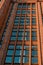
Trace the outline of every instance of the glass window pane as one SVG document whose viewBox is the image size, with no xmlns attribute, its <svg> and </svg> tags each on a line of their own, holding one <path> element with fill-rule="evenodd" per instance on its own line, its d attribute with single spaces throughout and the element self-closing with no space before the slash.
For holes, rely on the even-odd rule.
<svg viewBox="0 0 43 65">
<path fill-rule="evenodd" d="M 16 50 L 15 56 L 16 55 L 21 55 L 22 51 L 21 53 L 21 50 Z"/>
<path fill-rule="evenodd" d="M 29 58 L 27 57 L 23 57 L 23 63 L 28 63 L 29 62 Z"/>
<path fill-rule="evenodd" d="M 21 8 L 22 6 L 21 2 L 19 5 L 18 3 L 18 8 Z"/>
<path fill-rule="evenodd" d="M 32 37 L 32 40 L 35 41 L 37 40 L 37 37 Z"/>
<path fill-rule="evenodd" d="M 32 14 L 36 14 L 36 11 L 34 10 L 32 10 Z"/>
<path fill-rule="evenodd" d="M 36 57 L 32 57 L 32 64 L 37 64 L 38 62 L 38 58 Z"/>
<path fill-rule="evenodd" d="M 17 14 L 21 14 L 21 10 L 17 10 Z"/>
<path fill-rule="evenodd" d="M 21 45 L 17 45 L 16 48 L 17 49 L 22 49 L 22 46 Z"/>
<path fill-rule="evenodd" d="M 25 44 L 24 49 L 28 49 L 29 51 L 29 46 L 26 46 Z"/>
<path fill-rule="evenodd" d="M 29 50 L 24 50 L 23 56 L 24 55 L 26 56 L 29 55 Z"/>
<path fill-rule="evenodd" d="M 37 50 L 32 50 L 32 56 L 37 56 L 38 52 L 37 54 Z"/>
<path fill-rule="evenodd" d="M 7 55 L 13 55 L 14 51 L 15 50 L 8 50 Z"/>
<path fill-rule="evenodd" d="M 27 31 L 25 32 L 25 36 L 29 36 L 29 33 L 31 32 Z"/>
<path fill-rule="evenodd" d="M 17 32 L 15 31 L 16 32 L 12 32 L 12 36 L 16 36 Z"/>
<path fill-rule="evenodd" d="M 35 49 L 37 49 L 37 45 L 33 45 L 32 47 L 33 51 Z"/>
<path fill-rule="evenodd" d="M 26 10 L 22 10 L 22 14 L 26 14 Z"/>
<path fill-rule="evenodd" d="M 22 35 L 21 37 L 18 37 L 19 42 L 20 41 L 23 40 L 23 39 Z"/>
<path fill-rule="evenodd" d="M 14 59 L 14 63 L 20 63 L 21 59 L 21 57 L 15 57 Z"/>
<path fill-rule="evenodd" d="M 18 32 L 18 36 L 23 36 L 24 34 L 24 32 Z"/>
<path fill-rule="evenodd" d="M 14 41 L 16 40 L 16 37 L 11 37 L 11 40 Z"/>
<path fill-rule="evenodd" d="M 22 7 L 25 8 L 27 7 L 25 2 Z"/>
<path fill-rule="evenodd" d="M 27 36 L 26 35 L 25 40 L 29 40 L 31 39 Z"/>
<path fill-rule="evenodd" d="M 32 36 L 36 36 L 36 31 L 32 31 Z"/>
<path fill-rule="evenodd" d="M 14 49 L 14 45 L 9 45 L 8 49 Z"/>
<path fill-rule="evenodd" d="M 6 57 L 5 63 L 12 63 L 12 57 Z"/>
<path fill-rule="evenodd" d="M 30 8 L 30 4 L 29 5 L 28 3 L 27 8 Z"/>
<path fill-rule="evenodd" d="M 27 14 L 30 14 L 30 10 L 27 10 Z"/>
<path fill-rule="evenodd" d="M 35 3 L 33 3 L 32 6 L 32 8 L 35 8 Z"/>
</svg>

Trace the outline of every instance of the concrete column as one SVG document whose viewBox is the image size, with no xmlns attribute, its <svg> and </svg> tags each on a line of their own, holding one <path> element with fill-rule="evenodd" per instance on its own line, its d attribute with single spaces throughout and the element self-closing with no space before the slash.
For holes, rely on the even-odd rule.
<svg viewBox="0 0 43 65">
<path fill-rule="evenodd" d="M 11 17 L 10 18 L 8 26 L 6 32 L 3 42 L 2 49 L 1 48 L 2 51 L 0 53 L 0 65 L 3 65 L 4 64 L 4 60 L 6 55 L 6 51 L 9 44 L 11 34 L 13 26 L 14 20 L 16 13 L 17 5 L 19 4 L 15 3 L 13 8 Z M 1 63 L 1 61 L 2 61 L 2 62 Z"/>
<path fill-rule="evenodd" d="M 40 44 L 42 57 L 41 56 L 42 60 L 42 64 L 43 62 L 43 28 L 42 19 L 40 6 L 40 2 L 38 2 L 38 13 L 39 25 L 39 29 L 40 35 L 39 33 L 40 37 Z"/>
</svg>

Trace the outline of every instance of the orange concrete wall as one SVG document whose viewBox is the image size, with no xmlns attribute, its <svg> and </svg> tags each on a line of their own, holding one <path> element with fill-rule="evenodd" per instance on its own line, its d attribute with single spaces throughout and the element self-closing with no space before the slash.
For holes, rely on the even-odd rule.
<svg viewBox="0 0 43 65">
<path fill-rule="evenodd" d="M 0 3 L 0 8 L 1 8 L 3 4 L 5 1 L 6 0 L 1 0 Z"/>
<path fill-rule="evenodd" d="M 3 0 L 2 4 L 4 5 L 2 5 L 0 4 L 2 7 L 0 9 L 0 27 L 1 29 L 4 22 L 4 20 L 6 16 L 8 8 L 9 8 L 10 0 L 9 1 L 7 0 L 5 1 Z"/>
<path fill-rule="evenodd" d="M 43 15 L 43 2 L 41 2 L 42 12 Z"/>
</svg>

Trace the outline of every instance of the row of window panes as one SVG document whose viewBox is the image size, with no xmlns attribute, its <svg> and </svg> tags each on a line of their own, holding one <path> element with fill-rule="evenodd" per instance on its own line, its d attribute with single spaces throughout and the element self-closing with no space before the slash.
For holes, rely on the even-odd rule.
<svg viewBox="0 0 43 65">
<path fill-rule="evenodd" d="M 17 14 L 30 14 L 30 10 L 17 10 Z M 32 10 L 32 14 L 36 14 L 36 11 L 34 10 Z"/>
<path fill-rule="evenodd" d="M 9 45 L 7 54 L 6 58 L 5 63 L 12 63 L 12 56 L 14 53 L 14 47 L 16 46 L 12 45 Z M 14 63 L 20 63 L 21 56 L 22 52 L 22 46 L 21 45 L 17 45 L 16 48 L 15 57 L 14 55 L 15 59 L 14 57 Z M 29 46 L 24 46 L 23 58 L 23 62 L 24 64 L 26 62 L 27 64 L 27 60 L 25 60 L 29 58 L 27 57 L 25 57 L 29 55 Z M 28 47 L 28 51 L 27 49 Z"/>
<path fill-rule="evenodd" d="M 26 4 L 27 3 L 21 4 L 22 3 L 18 4 L 18 8 L 30 8 L 31 4 L 30 3 Z M 32 8 L 35 8 L 35 3 L 32 3 Z"/>
<path fill-rule="evenodd" d="M 24 40 L 30 40 L 30 32 L 29 31 L 26 31 L 24 32 L 24 31 L 19 31 L 18 34 L 17 34 L 17 31 L 12 31 L 11 39 L 12 41 L 15 41 L 15 40 L 23 40 L 24 39 Z M 36 31 L 32 31 L 32 39 L 34 41 L 37 40 L 37 34 Z M 17 35 L 19 36 L 17 37 Z M 24 36 L 24 37 L 23 37 Z M 18 39 L 17 39 L 18 38 Z"/>
<path fill-rule="evenodd" d="M 22 53 L 22 47 L 23 46 L 19 45 L 16 46 L 16 50 L 14 58 L 15 59 L 12 59 L 12 56 L 14 54 L 14 50 L 15 46 L 13 45 L 9 45 L 6 57 L 5 62 L 6 63 L 12 63 L 12 60 L 15 60 L 14 61 L 14 63 L 21 63 L 21 59 L 20 61 Z M 24 45 L 23 56 L 23 63 L 28 63 L 29 61 L 29 56 L 28 58 L 29 52 L 29 47 L 31 46 Z M 33 63 L 37 64 L 38 62 L 38 58 L 36 57 L 32 57 L 32 64 L 35 64 Z M 32 50 L 32 56 L 37 56 L 38 54 L 37 55 L 37 50 Z M 37 48 L 37 46 L 32 46 L 33 49 Z"/>
<path fill-rule="evenodd" d="M 20 19 L 20 17 L 16 17 L 14 21 L 14 25 L 25 25 L 23 24 L 27 25 L 30 25 L 30 17 L 26 17 L 26 18 L 22 16 Z M 36 25 L 36 17 L 34 15 L 32 18 L 32 25 Z"/>
</svg>

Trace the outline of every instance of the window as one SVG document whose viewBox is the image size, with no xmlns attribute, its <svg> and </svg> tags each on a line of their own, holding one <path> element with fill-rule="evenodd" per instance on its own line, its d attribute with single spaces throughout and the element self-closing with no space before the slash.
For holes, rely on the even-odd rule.
<svg viewBox="0 0 43 65">
<path fill-rule="evenodd" d="M 13 41 L 17 40 L 16 39 L 17 32 L 17 28 L 13 28 L 10 40 Z"/>
<path fill-rule="evenodd" d="M 27 13 L 28 14 L 30 14 L 30 10 L 28 8 Z"/>
<path fill-rule="evenodd" d="M 23 57 L 23 63 L 28 63 L 29 62 L 29 58 L 27 57 Z"/>
<path fill-rule="evenodd" d="M 14 51 L 15 50 L 8 50 L 7 55 L 13 55 Z"/>
<path fill-rule="evenodd" d="M 36 36 L 37 32 L 36 34 L 36 31 L 32 31 L 32 36 Z"/>
<path fill-rule="evenodd" d="M 32 6 L 32 8 L 35 8 L 35 3 L 33 3 Z"/>
<path fill-rule="evenodd" d="M 16 48 L 17 49 L 22 49 L 22 46 L 21 45 L 17 45 Z"/>
<path fill-rule="evenodd" d="M 20 25 L 24 25 L 24 20 L 20 20 Z"/>
<path fill-rule="evenodd" d="M 18 28 L 13 28 L 12 32 L 16 32 L 17 33 Z"/>
<path fill-rule="evenodd" d="M 12 57 L 6 57 L 5 63 L 12 63 Z"/>
<path fill-rule="evenodd" d="M 16 36 L 17 32 L 18 31 L 14 31 L 13 33 L 12 31 L 12 36 Z"/>
<path fill-rule="evenodd" d="M 28 63 L 29 61 L 29 46 L 25 45 L 24 44 L 23 56 L 23 63 Z"/>
<path fill-rule="evenodd" d="M 25 32 L 30 30 L 29 29 L 29 28 L 25 28 Z"/>
<path fill-rule="evenodd" d="M 24 49 L 25 49 L 29 50 L 29 46 L 25 45 L 24 44 Z"/>
<path fill-rule="evenodd" d="M 37 50 L 32 50 L 32 56 L 37 56 Z"/>
<path fill-rule="evenodd" d="M 29 41 L 31 39 L 27 36 L 25 36 L 25 41 Z"/>
<path fill-rule="evenodd" d="M 27 31 L 25 33 L 25 37 L 24 37 L 26 42 L 27 39 L 27 41 L 31 39 L 30 38 L 29 33 L 31 32 Z"/>
<path fill-rule="evenodd" d="M 23 31 L 19 31 L 18 34 L 18 36 L 23 36 L 24 34 L 24 32 Z"/>
<path fill-rule="evenodd" d="M 36 31 L 32 31 L 32 39 L 33 41 L 37 40 L 37 36 Z"/>
<path fill-rule="evenodd" d="M 36 25 L 36 17 L 32 17 L 32 25 Z"/>
<path fill-rule="evenodd" d="M 10 37 L 12 38 L 9 40 L 14 41 L 16 40 L 16 37 Z"/>
<path fill-rule="evenodd" d="M 28 50 L 24 50 L 24 51 L 23 55 L 26 56 L 28 56 L 29 52 Z"/>
<path fill-rule="evenodd" d="M 21 62 L 21 58 L 22 50 L 22 46 L 21 45 L 17 45 L 16 48 L 16 50 L 14 58 L 14 63 L 20 63 Z"/>
<path fill-rule="evenodd" d="M 32 31 L 36 31 L 37 29 L 36 28 L 32 28 Z"/>
<path fill-rule="evenodd" d="M 15 57 L 14 59 L 14 63 L 20 63 L 21 57 Z"/>
<path fill-rule="evenodd" d="M 30 8 L 30 3 L 28 3 L 27 8 Z"/>
<path fill-rule="evenodd" d="M 14 45 L 9 45 L 8 49 L 14 49 Z"/>
<path fill-rule="evenodd" d="M 12 63 L 12 56 L 14 53 L 14 45 L 12 44 L 11 43 L 8 47 L 7 55 L 6 56 L 5 63 Z"/>
<path fill-rule="evenodd" d="M 25 18 L 25 16 L 21 16 L 21 20 L 24 20 Z"/>
<path fill-rule="evenodd" d="M 26 10 L 22 10 L 22 14 L 26 14 Z"/>
<path fill-rule="evenodd" d="M 21 14 L 21 10 L 17 10 L 17 14 Z"/>
<path fill-rule="evenodd" d="M 15 20 L 19 20 L 20 16 L 16 16 Z"/>
<path fill-rule="evenodd" d="M 21 50 L 16 50 L 15 55 L 21 55 L 22 51 L 21 53 Z"/>
<path fill-rule="evenodd" d="M 25 2 L 22 7 L 22 8 L 26 8 L 27 6 Z"/>
<path fill-rule="evenodd" d="M 14 25 L 18 25 L 19 24 L 19 20 L 15 20 L 14 23 Z"/>
<path fill-rule="evenodd" d="M 36 14 L 36 11 L 34 10 L 32 10 L 32 14 Z"/>
<path fill-rule="evenodd" d="M 20 4 L 22 3 L 18 4 L 18 8 L 22 8 L 22 4 Z"/>
<path fill-rule="evenodd" d="M 26 25 L 30 25 L 30 18 L 26 18 Z"/>
<path fill-rule="evenodd" d="M 38 52 L 37 45 L 32 45 L 32 64 L 37 64 L 38 62 Z"/>
<path fill-rule="evenodd" d="M 30 32 L 29 31 L 25 31 L 25 36 L 29 36 Z"/>
<path fill-rule="evenodd" d="M 21 37 L 18 37 L 18 41 L 22 41 L 23 40 L 23 36 L 19 36 Z"/>
<path fill-rule="evenodd" d="M 19 28 L 19 32 L 24 32 L 24 28 Z"/>
<path fill-rule="evenodd" d="M 33 49 L 37 49 L 37 45 L 32 45 L 32 49 L 35 50 Z"/>
<path fill-rule="evenodd" d="M 32 57 L 32 64 L 37 64 L 38 62 L 38 58 L 36 57 Z"/>
</svg>

